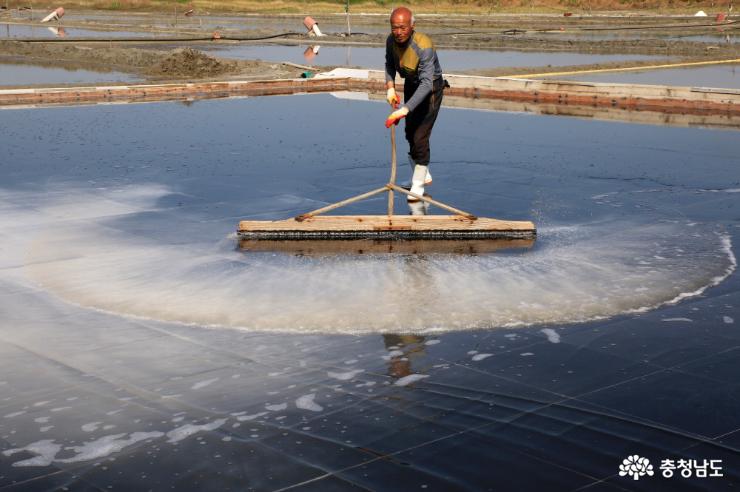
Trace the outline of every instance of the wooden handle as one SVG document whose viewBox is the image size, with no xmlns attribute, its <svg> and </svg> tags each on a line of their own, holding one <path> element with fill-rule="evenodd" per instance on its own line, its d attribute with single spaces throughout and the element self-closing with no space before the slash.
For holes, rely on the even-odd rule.
<svg viewBox="0 0 740 492">
<path fill-rule="evenodd" d="M 394 215 L 394 192 L 391 186 L 395 185 L 397 163 L 396 162 L 396 150 L 395 127 L 397 125 L 391 125 L 391 173 L 389 182 L 388 193 L 388 216 L 390 217 Z"/>
</svg>

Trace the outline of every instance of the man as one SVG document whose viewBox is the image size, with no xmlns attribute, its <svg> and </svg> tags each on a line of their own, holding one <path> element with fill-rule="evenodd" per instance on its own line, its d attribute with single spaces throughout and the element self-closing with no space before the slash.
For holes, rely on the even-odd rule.
<svg viewBox="0 0 740 492">
<path fill-rule="evenodd" d="M 427 36 L 414 30 L 414 18 L 412 13 L 406 6 L 394 9 L 390 16 L 391 32 L 386 41 L 386 76 L 387 101 L 395 110 L 386 120 L 387 127 L 398 123 L 401 119 L 406 118 L 405 135 L 410 147 L 409 157 L 413 171 L 410 192 L 423 197 L 425 185 L 430 185 L 432 180 L 428 170 L 430 157 L 429 140 L 441 103 L 445 84 L 438 58 L 431 39 Z M 404 104 L 399 106 L 400 100 L 395 90 L 395 79 L 397 72 L 404 80 Z M 413 202 L 419 199 L 409 196 L 408 201 Z"/>
</svg>

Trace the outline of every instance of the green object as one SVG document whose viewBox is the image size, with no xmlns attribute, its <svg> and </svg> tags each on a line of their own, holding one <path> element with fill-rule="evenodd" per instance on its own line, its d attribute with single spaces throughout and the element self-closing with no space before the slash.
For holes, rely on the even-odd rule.
<svg viewBox="0 0 740 492">
<path fill-rule="evenodd" d="M 312 78 L 314 75 L 314 73 L 310 71 L 305 71 L 301 73 L 301 78 L 307 78 L 305 79 Z"/>
</svg>

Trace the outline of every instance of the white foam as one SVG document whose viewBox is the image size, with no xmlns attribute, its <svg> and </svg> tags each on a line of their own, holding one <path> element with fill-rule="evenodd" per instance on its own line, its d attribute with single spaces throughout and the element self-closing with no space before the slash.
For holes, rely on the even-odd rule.
<svg viewBox="0 0 740 492">
<path fill-rule="evenodd" d="M 560 343 L 560 335 L 555 330 L 548 328 L 544 329 L 540 331 L 547 336 L 548 341 L 555 344 Z"/>
<path fill-rule="evenodd" d="M 170 431 L 166 435 L 169 443 L 175 443 L 185 439 L 197 433 L 205 431 L 212 431 L 222 426 L 227 421 L 226 417 L 222 419 L 218 419 L 210 423 L 201 425 L 191 424 L 186 424 Z"/>
<path fill-rule="evenodd" d="M 732 317 L 728 316 L 723 316 L 723 322 L 726 324 L 732 324 L 734 323 L 734 319 Z"/>
<path fill-rule="evenodd" d="M 298 398 L 295 403 L 297 408 L 317 412 L 323 411 L 323 407 L 318 404 L 314 401 L 316 395 L 314 393 L 310 394 L 304 395 Z"/>
<path fill-rule="evenodd" d="M 420 374 L 410 374 L 412 375 L 405 376 L 395 381 L 394 386 L 406 386 L 428 377 L 428 375 Z"/>
<path fill-rule="evenodd" d="M 346 372 L 327 372 L 328 377 L 335 379 L 342 380 L 350 380 L 361 373 L 365 371 L 362 369 L 359 369 Z"/>
<path fill-rule="evenodd" d="M 740 193 L 740 188 L 730 188 L 726 189 L 706 189 L 700 190 L 704 192 L 719 193 Z"/>
<path fill-rule="evenodd" d="M 695 297 L 701 295 L 709 288 L 718 285 L 732 274 L 737 268 L 737 260 L 732 249 L 732 244 L 729 236 L 724 235 L 720 236 L 721 246 L 722 249 L 725 254 L 729 263 L 724 270 L 713 277 L 707 283 L 692 291 L 682 292 L 675 297 L 664 304 L 676 304 L 688 298 Z"/>
<path fill-rule="evenodd" d="M 84 432 L 93 432 L 97 430 L 102 423 L 100 422 L 93 422 L 85 424 L 84 423 L 81 427 L 81 428 Z"/>
<path fill-rule="evenodd" d="M 16 462 L 11 465 L 14 467 L 41 466 L 49 466 L 53 461 L 55 456 L 62 448 L 62 444 L 57 444 L 52 440 L 42 440 L 30 444 L 22 448 L 10 449 L 2 452 L 4 456 L 11 456 L 17 453 L 24 451 L 30 452 L 39 455 L 32 458 Z"/>
<path fill-rule="evenodd" d="M 280 411 L 287 409 L 287 403 L 284 403 L 280 404 L 272 404 L 274 405 L 266 404 L 265 407 L 266 409 L 273 412 Z"/>
<path fill-rule="evenodd" d="M 480 361 L 492 356 L 493 356 L 493 354 L 487 353 L 480 353 L 473 355 L 472 360 L 473 361 Z"/>
<path fill-rule="evenodd" d="M 193 390 L 197 390 L 203 388 L 212 384 L 218 381 L 220 379 L 218 378 L 213 378 L 207 380 L 198 382 L 194 384 L 191 388 Z"/>
<path fill-rule="evenodd" d="M 106 227 L 106 220 L 156 209 L 157 200 L 170 192 L 165 187 L 145 186 L 93 191 L 61 187 L 43 192 L 12 192 L 0 190 L 0 225 L 4 248 L 0 266 L 22 266 L 35 283 L 72 303 L 122 315 L 207 326 L 283 332 L 362 333 L 410 332 L 427 334 L 462 329 L 572 323 L 600 319 L 624 313 L 640 312 L 697 295 L 726 278 L 736 267 L 729 237 L 700 224 L 688 228 L 686 222 L 638 223 L 606 221 L 591 224 L 540 227 L 538 248 L 518 254 L 465 256 L 427 255 L 423 258 L 401 256 L 342 256 L 318 258 L 234 252 L 234 238 L 209 238 L 186 245 L 166 243 Z M 347 289 L 348 281 L 362 277 L 363 281 Z M 6 270 L 6 277 L 21 278 L 17 271 Z M 414 304 L 398 301 L 410 298 L 424 300 Z"/>
<path fill-rule="evenodd" d="M 145 440 L 157 438 L 165 435 L 161 432 L 154 431 L 150 432 L 135 432 L 130 434 L 127 438 L 122 438 L 127 435 L 125 433 L 105 436 L 90 442 L 85 443 L 79 446 L 73 446 L 69 448 L 77 453 L 75 457 L 53 460 L 64 463 L 72 463 L 93 460 L 105 457 L 120 451 L 129 446 Z"/>
<path fill-rule="evenodd" d="M 237 417 L 238 422 L 239 421 L 250 421 L 269 414 L 269 412 L 257 412 L 259 413 L 248 415 L 244 415 Z"/>
</svg>

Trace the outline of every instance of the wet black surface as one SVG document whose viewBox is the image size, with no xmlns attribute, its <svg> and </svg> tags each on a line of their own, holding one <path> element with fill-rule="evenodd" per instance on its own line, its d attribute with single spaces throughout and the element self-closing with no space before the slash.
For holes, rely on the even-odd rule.
<svg viewBox="0 0 740 492">
<path fill-rule="evenodd" d="M 536 220 L 540 233 L 535 248 L 521 252 L 470 257 L 305 258 L 238 251 L 233 231 L 239 218 L 281 218 L 373 187 L 387 179 L 389 149 L 384 106 L 321 95 L 198 102 L 192 105 L 162 104 L 1 111 L 0 130 L 8 137 L 0 162 L 0 313 L 0 490 L 139 490 L 591 490 L 731 490 L 739 478 L 740 384 L 736 382 L 740 293 L 733 252 L 738 238 L 738 138 L 735 132 L 444 109 L 432 139 L 433 196 L 483 215 Z M 659 467 L 664 459 L 721 460 L 723 477 L 664 478 Z M 650 459 L 656 474 L 635 480 L 618 476 L 621 461 L 634 454 Z M 354 206 L 356 213 L 383 213 L 383 200 Z"/>
</svg>

